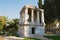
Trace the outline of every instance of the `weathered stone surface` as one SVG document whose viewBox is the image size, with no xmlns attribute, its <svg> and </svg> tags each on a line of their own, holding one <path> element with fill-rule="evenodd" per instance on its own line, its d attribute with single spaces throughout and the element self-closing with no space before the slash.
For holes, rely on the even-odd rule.
<svg viewBox="0 0 60 40">
<path fill-rule="evenodd" d="M 23 40 L 24 38 L 12 36 L 8 36 L 3 38 L 5 39 L 3 40 Z"/>
<path fill-rule="evenodd" d="M 45 28 L 44 15 L 44 10 L 42 9 L 40 9 L 32 5 L 27 5 L 23 7 L 20 13 L 20 24 L 19 22 L 20 28 L 19 26 L 18 33 L 19 35 L 24 37 L 35 36 L 41 36 L 42 35 L 43 36 L 45 34 L 44 29 L 45 31 L 44 26 Z M 40 23 L 40 21 L 41 21 L 41 22 Z M 33 34 L 33 32 L 34 32 L 34 33 Z"/>
</svg>

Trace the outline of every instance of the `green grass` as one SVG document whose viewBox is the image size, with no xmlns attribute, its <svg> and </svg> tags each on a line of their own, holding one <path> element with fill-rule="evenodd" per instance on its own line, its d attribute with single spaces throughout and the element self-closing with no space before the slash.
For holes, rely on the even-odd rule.
<svg viewBox="0 0 60 40">
<path fill-rule="evenodd" d="M 24 38 L 24 40 L 39 40 L 41 39 L 35 38 Z"/>
<path fill-rule="evenodd" d="M 55 40 L 60 40 L 60 36 L 44 36 L 47 38 Z"/>
</svg>

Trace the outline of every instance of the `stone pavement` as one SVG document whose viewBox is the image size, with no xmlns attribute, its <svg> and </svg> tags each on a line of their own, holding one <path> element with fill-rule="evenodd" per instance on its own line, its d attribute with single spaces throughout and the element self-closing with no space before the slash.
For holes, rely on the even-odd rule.
<svg viewBox="0 0 60 40">
<path fill-rule="evenodd" d="M 0 40 L 22 40 L 25 39 L 20 37 L 10 36 L 4 37 L 0 36 Z"/>
<path fill-rule="evenodd" d="M 12 36 L 9 36 L 5 37 L 5 40 L 23 40 L 24 38 Z"/>
</svg>

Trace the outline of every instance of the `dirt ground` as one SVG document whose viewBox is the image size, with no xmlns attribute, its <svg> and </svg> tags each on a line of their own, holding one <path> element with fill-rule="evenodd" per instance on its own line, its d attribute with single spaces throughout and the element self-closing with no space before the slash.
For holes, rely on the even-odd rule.
<svg viewBox="0 0 60 40">
<path fill-rule="evenodd" d="M 4 40 L 4 37 L 0 36 L 0 40 Z"/>
</svg>

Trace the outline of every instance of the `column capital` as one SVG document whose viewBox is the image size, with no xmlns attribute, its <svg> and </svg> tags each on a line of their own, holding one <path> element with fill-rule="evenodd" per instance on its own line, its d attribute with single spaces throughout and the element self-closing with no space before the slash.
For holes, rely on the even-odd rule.
<svg viewBox="0 0 60 40">
<path fill-rule="evenodd" d="M 42 9 L 40 9 L 40 11 L 45 11 Z"/>
</svg>

